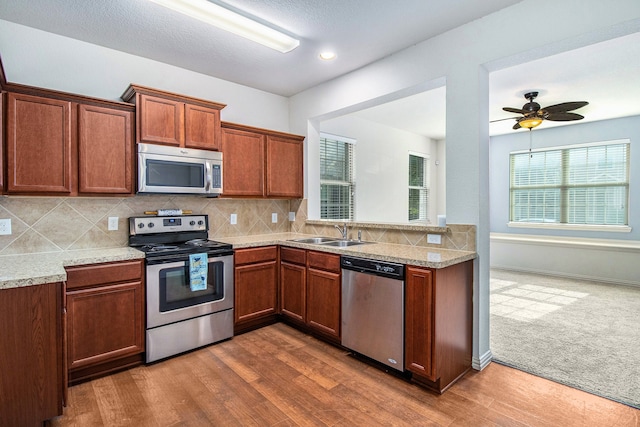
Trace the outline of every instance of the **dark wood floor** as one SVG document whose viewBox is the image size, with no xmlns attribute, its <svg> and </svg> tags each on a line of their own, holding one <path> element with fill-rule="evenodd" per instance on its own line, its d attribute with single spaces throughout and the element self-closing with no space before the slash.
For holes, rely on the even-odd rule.
<svg viewBox="0 0 640 427">
<path fill-rule="evenodd" d="M 470 372 L 441 397 L 353 358 L 344 351 L 321 342 L 281 323 L 235 337 L 230 340 L 149 366 L 140 367 L 72 387 L 69 391 L 69 404 L 62 416 L 52 422 L 54 426 L 366 426 L 622 426 L 640 427 L 640 411 L 617 403 L 493 363 L 481 372 Z"/>
</svg>

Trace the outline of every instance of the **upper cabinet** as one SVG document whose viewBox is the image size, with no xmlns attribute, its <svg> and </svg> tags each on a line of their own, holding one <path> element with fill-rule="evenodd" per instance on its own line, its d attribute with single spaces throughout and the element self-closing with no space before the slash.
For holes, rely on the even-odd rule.
<svg viewBox="0 0 640 427">
<path fill-rule="evenodd" d="M 133 133 L 134 105 L 105 101 L 75 95 L 18 85 L 8 85 L 5 122 L 6 128 L 6 194 L 19 194 L 92 195 L 97 194 L 126 195 L 133 194 Z"/>
<path fill-rule="evenodd" d="M 226 105 L 163 91 L 131 84 L 122 96 L 123 101 L 135 103 L 137 115 L 136 126 L 136 142 L 157 144 L 201 149 L 220 150 L 220 111 Z"/>
<path fill-rule="evenodd" d="M 233 123 L 223 122 L 221 150 L 223 154 L 223 162 L 224 196 L 291 198 L 303 198 L 303 136 L 295 135 L 242 125 Z"/>
</svg>

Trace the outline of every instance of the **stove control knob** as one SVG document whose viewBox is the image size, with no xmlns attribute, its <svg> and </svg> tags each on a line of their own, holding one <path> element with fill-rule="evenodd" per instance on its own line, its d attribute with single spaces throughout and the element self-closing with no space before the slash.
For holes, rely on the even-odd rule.
<svg viewBox="0 0 640 427">
<path fill-rule="evenodd" d="M 148 222 L 148 227 L 151 228 L 155 227 L 154 226 L 154 223 L 150 222 L 149 224 Z"/>
<path fill-rule="evenodd" d="M 192 222 L 191 220 L 189 224 L 192 226 L 196 225 L 195 224 L 195 221 L 192 220 Z"/>
<path fill-rule="evenodd" d="M 198 225 L 202 226 L 204 223 L 204 221 L 200 220 L 198 221 Z"/>
<path fill-rule="evenodd" d="M 137 227 L 140 228 L 144 228 L 145 224 L 144 226 L 144 223 L 138 223 Z"/>
</svg>

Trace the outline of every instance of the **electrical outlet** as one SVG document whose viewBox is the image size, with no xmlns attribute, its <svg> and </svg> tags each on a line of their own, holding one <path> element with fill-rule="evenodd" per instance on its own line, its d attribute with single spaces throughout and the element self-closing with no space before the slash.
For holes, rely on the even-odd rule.
<svg viewBox="0 0 640 427">
<path fill-rule="evenodd" d="M 230 215 L 230 224 L 232 225 L 236 225 L 237 223 L 237 214 L 233 213 L 231 214 Z"/>
<path fill-rule="evenodd" d="M 114 231 L 118 230 L 118 225 L 119 217 L 108 217 L 108 230 L 110 231 Z"/>
<path fill-rule="evenodd" d="M 288 218 L 290 222 L 294 222 L 295 220 L 295 212 L 289 212 L 288 217 Z"/>
<path fill-rule="evenodd" d="M 272 223 L 277 223 L 278 221 L 278 214 L 276 213 L 272 213 L 272 219 L 271 217 Z"/>
<path fill-rule="evenodd" d="M 10 235 L 12 234 L 11 227 L 11 219 L 0 219 L 0 235 Z"/>
<path fill-rule="evenodd" d="M 427 243 L 434 244 L 441 244 L 441 235 L 439 234 L 428 234 L 427 237 Z"/>
</svg>

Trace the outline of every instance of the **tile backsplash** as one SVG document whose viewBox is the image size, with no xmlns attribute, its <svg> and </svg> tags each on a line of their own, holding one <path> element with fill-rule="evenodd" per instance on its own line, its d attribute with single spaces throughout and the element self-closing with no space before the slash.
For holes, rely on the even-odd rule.
<svg viewBox="0 0 640 427">
<path fill-rule="evenodd" d="M 161 209 L 181 209 L 209 215 L 210 228 L 209 235 L 210 239 L 239 236 L 291 232 L 339 237 L 332 223 L 326 224 L 316 221 L 311 224 L 307 223 L 307 200 L 205 198 L 192 196 L 139 195 L 125 198 L 67 197 L 0 196 L 0 219 L 11 219 L 12 235 L 0 235 L 0 255 L 7 255 L 116 247 L 128 246 L 128 217 L 143 215 L 145 211 Z M 475 251 L 475 225 L 448 225 L 448 232 L 444 233 L 441 246 L 426 243 L 427 235 L 425 231 L 404 229 L 398 226 L 380 227 L 363 226 L 351 227 L 349 238 L 358 229 L 362 229 L 362 240 Z M 118 231 L 108 231 L 108 217 L 118 217 Z M 291 210 L 296 213 L 295 222 L 289 222 L 288 214 Z M 237 224 L 230 224 L 230 217 L 234 212 L 237 216 Z M 277 223 L 272 222 L 272 213 L 277 213 Z"/>
</svg>

